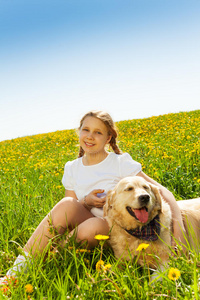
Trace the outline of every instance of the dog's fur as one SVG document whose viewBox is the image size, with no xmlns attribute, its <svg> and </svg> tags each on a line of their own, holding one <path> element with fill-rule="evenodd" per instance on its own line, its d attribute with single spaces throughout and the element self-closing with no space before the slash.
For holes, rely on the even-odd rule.
<svg viewBox="0 0 200 300">
<path fill-rule="evenodd" d="M 127 260 L 137 257 L 139 265 L 144 265 L 144 262 L 150 267 L 154 269 L 158 267 L 158 265 L 167 263 L 169 258 L 171 242 L 172 242 L 172 217 L 170 207 L 161 196 L 159 190 L 156 186 L 149 183 L 138 175 L 134 177 L 127 177 L 121 180 L 112 191 L 108 193 L 106 203 L 104 207 L 104 215 L 110 227 L 110 238 L 109 242 L 113 250 L 116 257 Z M 200 243 L 200 198 L 197 199 L 178 201 L 177 202 L 180 207 L 187 235 L 188 245 L 195 248 L 198 252 Z M 160 229 L 160 233 L 157 240 L 153 241 L 148 241 L 142 240 L 137 237 L 130 235 L 126 230 L 134 229 L 146 225 L 159 214 Z M 140 252 L 136 250 L 141 243 L 145 243 L 149 244 L 145 251 Z M 143 211 L 143 212 L 138 215 L 138 211 Z"/>
</svg>

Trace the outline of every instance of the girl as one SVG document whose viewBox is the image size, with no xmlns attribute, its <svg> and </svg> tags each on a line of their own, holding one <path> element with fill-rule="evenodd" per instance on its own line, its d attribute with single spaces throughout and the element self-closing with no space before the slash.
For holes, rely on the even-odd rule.
<svg viewBox="0 0 200 300">
<path fill-rule="evenodd" d="M 89 248 L 95 247 L 98 242 L 94 237 L 98 234 L 106 235 L 110 232 L 106 221 L 103 217 L 103 206 L 106 200 L 105 194 L 115 186 L 118 181 L 124 177 L 129 176 L 141 176 L 149 182 L 158 186 L 163 197 L 170 205 L 174 221 L 174 236 L 184 243 L 184 227 L 182 221 L 181 214 L 175 199 L 169 191 L 142 172 L 141 164 L 133 160 L 130 155 L 126 153 L 122 154 L 116 143 L 117 133 L 112 119 L 109 114 L 102 111 L 90 111 L 80 120 L 79 135 L 80 149 L 78 158 L 72 161 L 66 163 L 62 182 L 65 188 L 65 198 L 58 202 L 48 215 L 44 218 L 28 241 L 24 248 L 24 255 L 19 255 L 15 262 L 13 267 L 7 272 L 7 276 L 17 276 L 17 272 L 24 270 L 26 267 L 26 259 L 30 259 L 35 256 L 44 251 L 48 243 L 49 239 L 53 238 L 53 234 L 51 234 L 50 226 L 52 225 L 61 236 L 68 228 L 71 236 L 76 228 L 76 239 L 81 242 L 86 241 Z M 107 152 L 105 147 L 109 144 L 114 152 Z M 6 278 L 5 276 L 1 282 L 5 282 Z"/>
</svg>

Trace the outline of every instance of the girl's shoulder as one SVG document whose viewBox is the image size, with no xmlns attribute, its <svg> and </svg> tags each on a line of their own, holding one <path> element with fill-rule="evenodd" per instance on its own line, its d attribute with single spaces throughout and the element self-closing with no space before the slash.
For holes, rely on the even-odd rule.
<svg viewBox="0 0 200 300">
<path fill-rule="evenodd" d="M 66 162 L 65 167 L 66 168 L 73 168 L 75 166 L 79 165 L 81 163 L 82 159 L 81 157 L 74 160 L 70 161 L 68 161 Z"/>
<path fill-rule="evenodd" d="M 123 161 L 129 159 L 127 160 L 132 160 L 132 156 L 131 158 L 130 154 L 126 153 L 126 152 L 121 154 L 117 154 L 113 152 L 111 152 L 110 155 L 111 159 L 114 159 L 119 161 Z"/>
<path fill-rule="evenodd" d="M 135 160 L 134 161 L 130 154 L 125 152 L 126 153 L 118 154 L 117 154 L 113 152 L 112 151 L 109 155 L 109 157 L 110 163 L 120 165 L 118 166 L 123 166 L 127 164 L 133 164 L 138 163 Z"/>
</svg>

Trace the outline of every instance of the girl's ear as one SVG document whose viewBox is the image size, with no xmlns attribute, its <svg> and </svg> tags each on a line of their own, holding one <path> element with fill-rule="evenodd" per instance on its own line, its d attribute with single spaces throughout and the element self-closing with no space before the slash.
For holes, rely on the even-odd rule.
<svg viewBox="0 0 200 300">
<path fill-rule="evenodd" d="M 109 144 L 112 138 L 112 136 L 110 134 L 107 139 L 107 143 Z"/>
</svg>

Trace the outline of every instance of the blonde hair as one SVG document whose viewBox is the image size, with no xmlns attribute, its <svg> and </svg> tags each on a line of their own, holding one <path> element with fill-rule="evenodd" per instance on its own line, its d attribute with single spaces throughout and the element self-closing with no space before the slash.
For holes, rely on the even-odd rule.
<svg viewBox="0 0 200 300">
<path fill-rule="evenodd" d="M 102 111 L 90 111 L 84 115 L 80 121 L 80 123 L 79 130 L 80 130 L 86 117 L 93 117 L 97 118 L 103 122 L 106 126 L 108 131 L 108 135 L 111 136 L 109 143 L 111 147 L 116 154 L 123 154 L 117 145 L 117 140 L 116 142 L 117 136 L 117 131 L 115 127 L 114 122 L 110 115 L 106 112 Z M 84 155 L 84 151 L 82 147 L 80 146 L 79 150 L 79 154 L 78 157 L 82 157 Z"/>
</svg>

